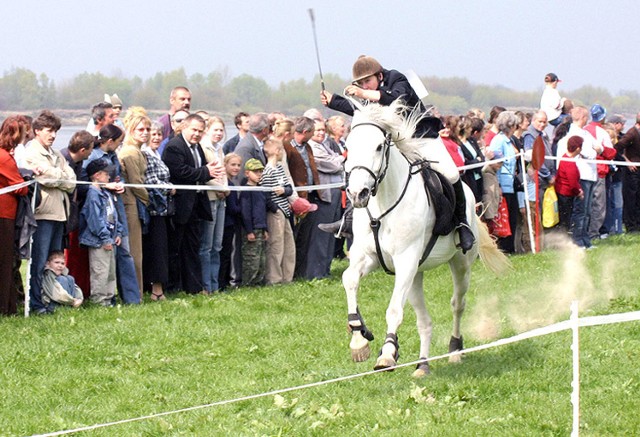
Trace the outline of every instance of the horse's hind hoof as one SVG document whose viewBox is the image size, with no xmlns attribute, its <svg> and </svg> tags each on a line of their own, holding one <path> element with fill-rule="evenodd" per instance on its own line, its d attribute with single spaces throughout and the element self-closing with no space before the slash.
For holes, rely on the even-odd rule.
<svg viewBox="0 0 640 437">
<path fill-rule="evenodd" d="M 375 367 L 374 365 L 374 370 L 381 370 L 386 369 L 390 371 L 393 371 L 397 363 L 393 358 L 380 356 L 376 362 Z"/>
<path fill-rule="evenodd" d="M 426 376 L 430 374 L 430 368 L 428 360 L 420 363 L 416 366 L 416 370 L 413 372 L 412 376 L 415 378 L 421 378 Z"/>
<path fill-rule="evenodd" d="M 449 353 L 463 350 L 463 337 L 458 338 L 451 336 L 449 344 Z M 457 354 L 449 357 L 449 363 L 460 363 L 462 360 L 462 354 Z"/>
</svg>

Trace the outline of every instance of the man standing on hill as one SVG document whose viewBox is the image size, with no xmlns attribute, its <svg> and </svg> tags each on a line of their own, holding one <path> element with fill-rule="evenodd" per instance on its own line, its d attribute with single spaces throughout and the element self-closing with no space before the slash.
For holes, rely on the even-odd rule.
<svg viewBox="0 0 640 437">
<path fill-rule="evenodd" d="M 170 105 L 169 113 L 162 116 L 157 120 L 163 125 L 163 138 L 169 138 L 173 132 L 173 129 L 171 125 L 171 117 L 179 110 L 184 110 L 189 112 L 191 103 L 191 94 L 188 88 L 181 86 L 176 86 L 171 92 L 169 101 Z"/>
</svg>

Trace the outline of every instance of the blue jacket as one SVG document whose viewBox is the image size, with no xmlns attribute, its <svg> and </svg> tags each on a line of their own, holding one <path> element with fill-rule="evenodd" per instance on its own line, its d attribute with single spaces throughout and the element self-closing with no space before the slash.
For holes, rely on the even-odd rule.
<svg viewBox="0 0 640 437">
<path fill-rule="evenodd" d="M 116 236 L 122 237 L 122 229 L 121 222 L 118 218 L 119 211 L 115 206 L 116 200 L 113 198 L 114 206 L 113 211 L 115 216 L 114 219 L 115 224 L 110 224 L 107 219 L 107 209 L 110 194 L 108 190 L 104 189 L 97 189 L 92 186 L 88 190 L 86 199 L 80 215 L 79 240 L 80 244 L 89 247 L 98 248 L 108 244 L 114 244 Z"/>
<path fill-rule="evenodd" d="M 267 230 L 267 208 L 266 193 L 261 191 L 246 191 L 241 194 L 240 198 L 242 222 L 243 228 L 246 233 L 252 233 L 257 229 Z"/>
</svg>

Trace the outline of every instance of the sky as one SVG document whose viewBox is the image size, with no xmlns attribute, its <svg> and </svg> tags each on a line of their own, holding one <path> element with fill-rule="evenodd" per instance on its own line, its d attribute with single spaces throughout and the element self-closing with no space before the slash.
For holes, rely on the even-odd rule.
<svg viewBox="0 0 640 437">
<path fill-rule="evenodd" d="M 623 90 L 640 90 L 640 58 L 637 47 L 640 42 L 640 24 L 637 0 L 604 1 L 550 0 L 405 0 L 390 1 L 282 0 L 261 1 L 199 0 L 160 1 L 138 0 L 111 0 L 107 2 L 10 0 L 0 4 L 0 75 L 14 68 L 26 68 L 38 74 L 43 73 L 58 83 L 85 72 L 148 78 L 157 73 L 183 68 L 188 75 L 226 69 L 230 78 L 245 74 L 263 78 L 271 85 L 298 79 L 312 80 L 318 73 L 311 20 L 308 10 L 313 8 L 322 71 L 349 78 L 354 60 L 361 54 L 373 56 L 386 68 L 404 71 L 411 69 L 421 76 L 464 77 L 474 84 L 500 85 L 519 91 L 542 90 L 545 73 L 554 72 L 562 79 L 559 90 L 571 91 L 585 85 L 607 88 L 614 95 Z"/>
</svg>

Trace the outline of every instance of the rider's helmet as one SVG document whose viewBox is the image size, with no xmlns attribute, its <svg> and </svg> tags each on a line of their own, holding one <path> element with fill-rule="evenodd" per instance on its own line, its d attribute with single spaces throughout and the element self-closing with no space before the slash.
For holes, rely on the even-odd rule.
<svg viewBox="0 0 640 437">
<path fill-rule="evenodd" d="M 355 83 L 370 76 L 378 74 L 382 71 L 382 67 L 380 63 L 374 58 L 366 55 L 361 55 L 356 61 L 353 66 L 352 70 L 353 78 L 353 83 Z"/>
</svg>

